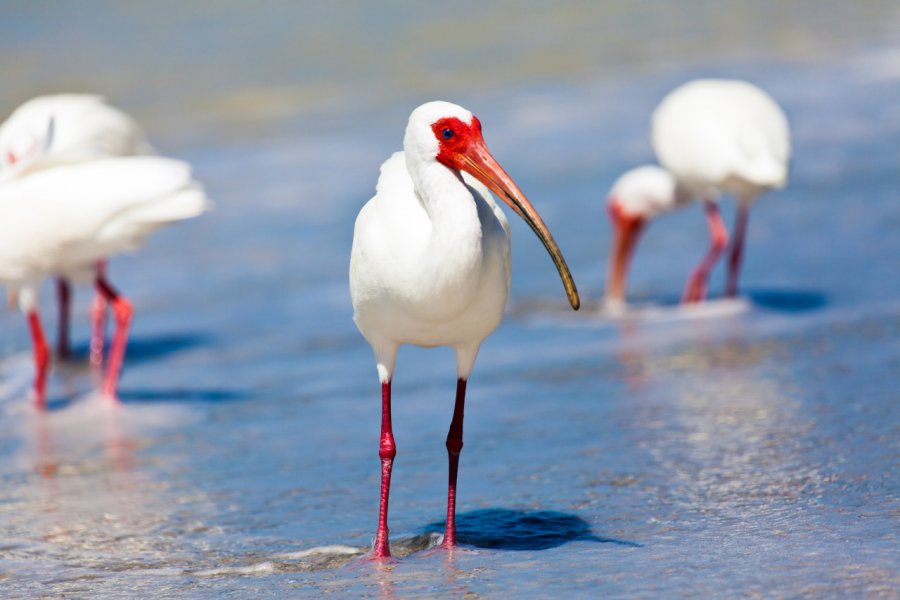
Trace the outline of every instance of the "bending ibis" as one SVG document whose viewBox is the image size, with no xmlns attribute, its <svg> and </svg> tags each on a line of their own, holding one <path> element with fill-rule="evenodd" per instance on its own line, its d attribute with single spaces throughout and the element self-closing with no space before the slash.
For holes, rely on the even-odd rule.
<svg viewBox="0 0 900 600">
<path fill-rule="evenodd" d="M 507 301 L 511 272 L 509 224 L 491 195 L 492 191 L 527 223 L 543 243 L 557 267 L 571 305 L 576 310 L 580 303 L 576 287 L 562 254 L 543 221 L 524 194 L 490 154 L 483 139 L 480 121 L 468 110 L 448 102 L 430 102 L 417 107 L 409 117 L 402 149 L 382 164 L 374 197 L 363 207 L 356 219 L 349 271 L 350 289 L 356 325 L 373 349 L 382 391 L 382 422 L 379 454 L 382 468 L 380 504 L 373 558 L 390 557 L 387 520 L 391 473 L 396 450 L 391 422 L 391 385 L 398 347 L 404 343 L 425 347 L 448 346 L 455 350 L 457 379 L 455 405 L 446 443 L 449 460 L 447 519 L 443 545 L 450 548 L 456 544 L 455 514 L 458 462 L 462 446 L 463 414 L 466 388 L 481 342 L 499 325 Z"/>
<path fill-rule="evenodd" d="M 706 297 L 708 276 L 729 241 L 717 202 L 722 193 L 734 195 L 738 203 L 728 270 L 727 296 L 736 297 L 750 207 L 763 192 L 786 186 L 791 149 L 788 122 L 784 112 L 770 96 L 753 84 L 737 80 L 701 79 L 680 86 L 665 97 L 652 116 L 652 143 L 659 162 L 668 172 L 652 167 L 643 167 L 625 174 L 613 185 L 607 204 L 614 229 L 613 248 L 611 252 L 606 299 L 612 307 L 624 303 L 628 264 L 639 234 L 648 221 L 659 214 L 696 200 L 703 200 L 712 240 L 708 252 L 691 274 L 683 294 L 683 302 L 698 302 Z"/>
<path fill-rule="evenodd" d="M 107 103 L 103 97 L 97 95 L 68 93 L 35 97 L 19 106 L 0 127 L 0 183 L 46 169 L 118 156 L 155 154 L 137 122 L 123 111 Z M 57 354 L 61 359 L 69 356 L 69 331 L 71 286 L 70 281 L 96 280 L 107 275 L 105 256 L 95 264 L 81 266 L 69 272 L 56 274 L 59 308 Z M 91 363 L 100 366 L 103 354 L 106 305 L 106 296 L 102 287 L 98 285 L 92 307 L 92 321 L 90 351 Z"/>
</svg>

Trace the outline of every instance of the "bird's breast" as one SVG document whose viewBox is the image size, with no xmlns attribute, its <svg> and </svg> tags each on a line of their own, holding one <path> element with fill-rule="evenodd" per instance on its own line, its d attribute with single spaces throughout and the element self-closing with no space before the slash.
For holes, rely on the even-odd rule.
<svg viewBox="0 0 900 600">
<path fill-rule="evenodd" d="M 482 220 L 482 210 L 472 210 L 474 221 L 456 227 L 438 226 L 424 214 L 407 215 L 401 220 L 393 219 L 367 205 L 358 219 L 351 258 L 350 285 L 357 324 L 367 338 L 386 336 L 399 343 L 409 343 L 426 346 L 444 345 L 486 337 L 498 324 L 504 309 L 509 287 L 509 240 L 506 231 L 489 209 L 490 216 Z"/>
</svg>

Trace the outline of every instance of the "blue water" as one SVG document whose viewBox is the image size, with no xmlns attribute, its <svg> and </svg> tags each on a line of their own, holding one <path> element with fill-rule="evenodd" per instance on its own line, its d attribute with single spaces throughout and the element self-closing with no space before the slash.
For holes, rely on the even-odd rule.
<svg viewBox="0 0 900 600">
<path fill-rule="evenodd" d="M 27 332 L 21 315 L 6 310 L 0 316 L 0 589 L 2 597 L 322 597 L 841 597 L 898 597 L 900 318 L 900 10 L 895 3 L 700 2 L 683 12 L 665 2 L 452 3 L 445 6 L 357 2 L 323 6 L 292 4 L 92 2 L 49 7 L 34 2 L 0 6 L 0 113 L 34 95 L 57 91 L 99 91 L 140 119 L 161 151 L 191 161 L 217 206 L 206 216 L 158 233 L 140 253 L 112 261 L 112 280 L 133 299 L 137 311 L 117 408 L 96 397 L 86 359 L 88 290 L 77 295 L 75 333 L 79 360 L 54 368 L 48 414 L 37 414 L 25 400 L 32 372 Z M 374 537 L 378 482 L 379 387 L 370 350 L 352 323 L 346 276 L 354 216 L 373 192 L 380 162 L 399 147 L 409 110 L 434 97 L 457 101 L 480 116 L 489 148 L 540 210 L 567 257 L 586 306 L 571 313 L 551 261 L 527 227 L 513 219 L 513 286 L 507 318 L 483 346 L 469 388 L 459 489 L 460 549 L 452 554 L 433 549 L 445 510 L 446 450 L 456 372 L 450 350 L 401 349 L 394 387 L 394 429 L 398 446 L 389 522 L 398 563 L 381 567 L 358 561 Z M 666 91 L 689 78 L 709 75 L 747 78 L 765 88 L 783 105 L 791 121 L 795 153 L 790 187 L 761 199 L 751 217 L 743 299 L 685 312 L 675 305 L 686 276 L 706 246 L 705 224 L 697 206 L 653 222 L 639 247 L 629 288 L 638 307 L 631 319 L 611 321 L 598 312 L 610 233 L 602 203 L 610 183 L 625 169 L 653 159 L 647 136 L 649 114 Z M 53 326 L 52 287 L 42 297 L 46 322 Z M 725 284 L 721 268 L 711 283 L 715 295 Z"/>
</svg>

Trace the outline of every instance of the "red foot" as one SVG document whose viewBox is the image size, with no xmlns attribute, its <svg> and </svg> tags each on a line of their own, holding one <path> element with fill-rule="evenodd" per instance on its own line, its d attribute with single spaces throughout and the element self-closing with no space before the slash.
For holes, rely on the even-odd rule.
<svg viewBox="0 0 900 600">
<path fill-rule="evenodd" d="M 359 564 L 374 563 L 379 566 L 397 564 L 400 562 L 397 558 L 390 555 L 382 556 L 376 555 L 374 552 L 366 555 L 359 559 Z"/>
<path fill-rule="evenodd" d="M 43 411 L 47 409 L 47 404 L 46 393 L 44 389 L 38 389 L 38 385 L 36 381 L 34 389 L 32 389 L 31 396 L 35 406 L 38 410 Z"/>
<path fill-rule="evenodd" d="M 393 557 L 390 551 L 389 545 L 386 541 L 380 543 L 377 539 L 371 554 L 367 557 L 372 560 L 392 560 Z"/>
<path fill-rule="evenodd" d="M 682 299 L 682 303 L 695 303 L 705 301 L 707 294 L 707 280 L 703 277 L 695 273 L 690 279 L 688 284 L 685 289 Z"/>
</svg>

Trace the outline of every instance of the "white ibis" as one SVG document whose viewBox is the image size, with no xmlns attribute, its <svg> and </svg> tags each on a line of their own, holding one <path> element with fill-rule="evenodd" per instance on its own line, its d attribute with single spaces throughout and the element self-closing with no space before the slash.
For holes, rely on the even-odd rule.
<svg viewBox="0 0 900 600">
<path fill-rule="evenodd" d="M 37 309 L 38 290 L 42 280 L 55 274 L 76 272 L 107 257 L 136 248 L 147 235 L 162 225 L 196 216 L 207 207 L 206 196 L 191 176 L 190 167 L 182 161 L 155 157 L 121 157 L 94 161 L 39 171 L 0 185 L 0 283 L 5 283 L 27 317 L 33 342 L 36 371 L 34 387 L 35 400 L 40 408 L 46 404 L 46 381 L 49 356 Z M 132 311 L 130 302 L 114 290 L 102 273 L 97 276 L 97 286 L 111 303 L 117 323 L 103 384 L 103 393 L 115 397 Z"/>
<path fill-rule="evenodd" d="M 57 94 L 35 97 L 19 106 L 0 127 L 0 182 L 63 165 L 77 164 L 110 157 L 149 154 L 155 153 L 138 123 L 123 111 L 108 104 L 103 97 L 89 94 Z M 69 356 L 69 306 L 71 294 L 70 280 L 100 279 L 107 277 L 105 256 L 95 264 L 81 266 L 75 271 L 57 274 L 57 290 L 59 306 L 57 353 L 61 359 Z M 97 283 L 97 292 L 93 301 L 90 358 L 93 364 L 100 365 L 103 353 L 106 305 L 105 287 Z"/>
<path fill-rule="evenodd" d="M 746 81 L 702 79 L 686 83 L 668 94 L 654 112 L 652 120 L 652 142 L 659 161 L 670 172 L 645 167 L 627 173 L 614 185 L 609 198 L 609 209 L 615 232 L 608 279 L 607 301 L 614 305 L 624 301 L 627 266 L 639 233 L 649 219 L 695 199 L 703 199 L 712 239 L 711 247 L 702 261 L 691 274 L 683 295 L 683 302 L 695 302 L 705 299 L 709 274 L 728 242 L 728 235 L 718 207 L 718 197 L 723 193 L 735 195 L 738 205 L 729 264 L 726 294 L 732 298 L 736 293 L 750 205 L 765 191 L 783 187 L 787 181 L 790 152 L 790 138 L 787 118 L 776 102 L 762 90 Z"/>
<path fill-rule="evenodd" d="M 570 303 L 575 310 L 580 303 L 575 285 L 562 255 L 546 225 L 518 187 L 486 149 L 479 120 L 462 107 L 446 102 L 429 102 L 412 111 L 405 133 L 403 152 L 397 152 L 382 164 L 375 195 L 360 211 L 355 224 L 349 276 L 355 323 L 374 351 L 382 392 L 382 419 L 380 449 L 382 476 L 378 527 L 372 555 L 377 558 L 390 557 L 387 518 L 391 471 L 396 451 L 391 423 L 391 385 L 397 350 L 402 343 L 425 347 L 450 346 L 456 353 L 457 381 L 455 406 L 446 442 L 449 460 L 447 520 L 443 545 L 450 548 L 456 544 L 455 517 L 457 469 L 462 443 L 464 391 L 481 343 L 499 324 L 507 301 L 511 269 L 508 221 L 489 193 L 495 193 L 526 221 L 548 250 L 561 276 Z"/>
</svg>

